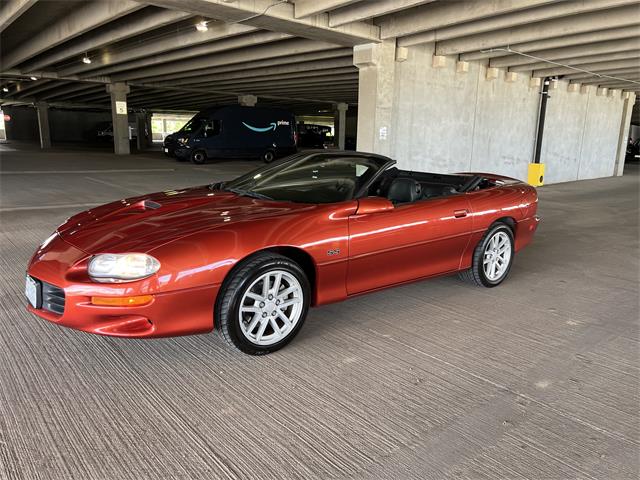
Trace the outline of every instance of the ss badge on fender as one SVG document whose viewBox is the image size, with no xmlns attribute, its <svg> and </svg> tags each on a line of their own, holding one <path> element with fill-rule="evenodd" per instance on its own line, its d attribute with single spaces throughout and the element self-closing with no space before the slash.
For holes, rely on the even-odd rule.
<svg viewBox="0 0 640 480">
<path fill-rule="evenodd" d="M 334 249 L 331 249 L 327 251 L 327 255 L 330 256 L 334 256 L 340 254 L 340 249 L 338 248 Z"/>
</svg>

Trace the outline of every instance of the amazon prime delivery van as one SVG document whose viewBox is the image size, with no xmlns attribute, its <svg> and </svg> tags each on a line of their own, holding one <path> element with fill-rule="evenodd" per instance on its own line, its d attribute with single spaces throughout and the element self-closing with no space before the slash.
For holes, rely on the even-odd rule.
<svg viewBox="0 0 640 480">
<path fill-rule="evenodd" d="M 228 158 L 260 158 L 267 162 L 271 162 L 276 158 L 295 153 L 297 139 L 295 118 L 293 114 L 283 109 L 273 108 L 249 107 L 234 105 L 206 109 L 197 114 L 177 132 L 166 137 L 163 144 L 164 151 L 167 155 L 174 156 L 179 160 L 189 160 L 200 165 L 209 159 Z"/>
</svg>

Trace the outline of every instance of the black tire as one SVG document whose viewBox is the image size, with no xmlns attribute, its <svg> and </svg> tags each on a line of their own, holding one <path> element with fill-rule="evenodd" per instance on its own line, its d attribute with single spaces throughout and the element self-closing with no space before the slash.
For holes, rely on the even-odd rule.
<svg viewBox="0 0 640 480">
<path fill-rule="evenodd" d="M 223 284 L 216 303 L 215 313 L 215 326 L 227 343 L 245 353 L 252 355 L 264 355 L 275 351 L 285 346 L 295 337 L 301 328 L 307 316 L 311 295 L 311 289 L 307 276 L 298 264 L 285 256 L 273 253 L 266 252 L 257 254 L 244 261 L 235 268 Z M 275 270 L 286 271 L 295 277 L 301 286 L 303 299 L 301 314 L 297 322 L 284 338 L 278 342 L 270 345 L 259 345 L 249 340 L 242 331 L 241 327 L 240 310 L 242 300 L 245 293 L 252 283 L 266 273 Z"/>
<path fill-rule="evenodd" d="M 507 225 L 501 222 L 493 225 L 488 229 L 476 247 L 473 255 L 471 268 L 458 273 L 459 278 L 474 285 L 488 288 L 492 288 L 498 286 L 507 278 L 513 263 L 515 253 L 514 236 L 512 229 Z M 496 280 L 490 280 L 484 272 L 483 263 L 485 249 L 493 237 L 500 232 L 504 232 L 508 236 L 511 247 L 511 254 L 506 271 Z"/>
<path fill-rule="evenodd" d="M 275 159 L 275 152 L 272 150 L 266 150 L 261 156 L 261 160 L 262 160 L 266 163 L 270 163 L 274 161 Z"/>
<path fill-rule="evenodd" d="M 207 161 L 207 156 L 205 151 L 201 150 L 196 150 L 192 152 L 191 157 L 191 162 L 198 165 L 203 164 Z"/>
</svg>

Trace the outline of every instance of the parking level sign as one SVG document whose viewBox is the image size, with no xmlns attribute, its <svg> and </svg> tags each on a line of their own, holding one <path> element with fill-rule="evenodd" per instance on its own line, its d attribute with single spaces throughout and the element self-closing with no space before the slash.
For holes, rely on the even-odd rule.
<svg viewBox="0 0 640 480">
<path fill-rule="evenodd" d="M 127 105 L 126 101 L 117 101 L 115 102 L 116 106 L 116 113 L 119 114 L 123 115 L 127 115 Z"/>
</svg>

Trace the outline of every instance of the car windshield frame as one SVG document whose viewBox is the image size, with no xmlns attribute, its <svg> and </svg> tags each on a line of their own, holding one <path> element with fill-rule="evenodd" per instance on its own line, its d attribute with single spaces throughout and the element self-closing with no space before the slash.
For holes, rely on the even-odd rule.
<svg viewBox="0 0 640 480">
<path fill-rule="evenodd" d="M 194 134 L 198 133 L 199 130 L 201 130 L 204 123 L 207 119 L 207 117 L 200 114 L 198 114 L 193 117 L 178 130 L 179 133 Z"/>
<path fill-rule="evenodd" d="M 360 198 L 367 193 L 369 187 L 382 173 L 395 164 L 395 160 L 375 154 L 365 154 L 354 152 L 348 152 L 306 151 L 308 152 L 297 153 L 251 171 L 233 180 L 210 185 L 215 189 L 220 189 L 255 198 L 269 199 L 277 201 L 287 201 L 296 203 L 319 204 L 339 203 Z M 275 180 L 281 175 L 300 167 L 309 162 L 311 167 L 316 163 L 324 160 L 328 161 L 345 159 L 344 167 L 349 166 L 349 162 L 359 159 L 368 164 L 368 170 L 361 175 L 361 182 L 355 186 L 351 194 L 346 198 L 330 201 L 305 201 L 298 199 L 292 199 L 290 195 L 277 195 L 278 190 L 274 191 L 269 190 L 269 180 Z M 321 181 L 315 182 L 309 178 L 308 186 L 321 184 Z M 304 187 L 306 183 L 298 183 L 297 187 Z M 280 191 L 292 193 L 284 188 Z M 328 188 L 327 193 L 333 193 Z M 269 193 L 262 193 L 265 189 Z M 318 180 L 316 176 L 311 178 Z M 352 176 L 347 180 L 353 180 Z M 271 188 L 276 188 L 276 184 Z M 360 179 L 359 175 L 356 180 Z"/>
</svg>

